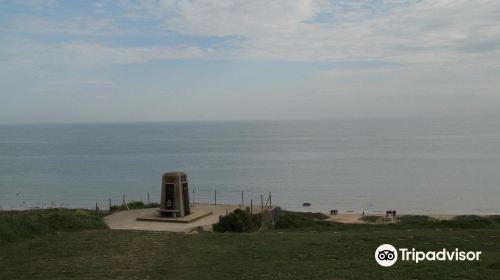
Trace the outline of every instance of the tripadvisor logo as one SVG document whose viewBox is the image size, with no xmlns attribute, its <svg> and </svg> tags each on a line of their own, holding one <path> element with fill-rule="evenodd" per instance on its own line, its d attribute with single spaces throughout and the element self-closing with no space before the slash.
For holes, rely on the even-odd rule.
<svg viewBox="0 0 500 280">
<path fill-rule="evenodd" d="M 386 267 L 388 267 L 394 265 L 398 259 L 398 254 L 397 249 L 393 246 L 389 244 L 383 244 L 378 247 L 375 252 L 375 259 L 379 265 Z"/>
<path fill-rule="evenodd" d="M 481 251 L 462 251 L 457 248 L 451 251 L 444 249 L 437 251 L 419 251 L 414 248 L 410 249 L 402 248 L 397 249 L 393 246 L 389 244 L 382 244 L 375 251 L 375 259 L 378 264 L 385 267 L 390 267 L 396 263 L 399 255 L 400 261 L 408 261 L 418 263 L 422 261 L 479 261 L 480 259 Z"/>
</svg>

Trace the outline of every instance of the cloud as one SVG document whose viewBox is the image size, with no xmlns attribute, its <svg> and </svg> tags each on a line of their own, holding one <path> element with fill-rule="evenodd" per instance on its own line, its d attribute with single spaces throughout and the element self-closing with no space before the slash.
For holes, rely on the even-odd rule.
<svg viewBox="0 0 500 280">
<path fill-rule="evenodd" d="M 498 95 L 499 84 L 497 77 L 500 68 L 486 65 L 466 64 L 461 63 L 444 65 L 437 67 L 433 65 L 422 64 L 370 69 L 337 69 L 318 71 L 310 75 L 310 90 L 326 93 L 331 93 L 347 95 L 358 95 L 362 94 L 379 95 L 389 94 L 396 95 L 443 95 L 447 96 L 458 95 L 468 96 L 473 95 L 493 96 Z"/>
<path fill-rule="evenodd" d="M 13 67 L 2 69 L 6 72 L 18 70 L 22 71 L 28 68 L 35 69 L 39 67 L 82 67 L 86 68 L 99 67 L 124 64 L 140 64 L 159 59 L 192 59 L 202 57 L 207 50 L 203 50 L 195 46 L 187 47 L 183 46 L 155 47 L 114 47 L 96 43 L 72 43 L 46 44 L 31 40 L 21 40 L 10 42 L 0 46 L 0 57 Z"/>
<path fill-rule="evenodd" d="M 500 48 L 500 2 L 493 0 L 466 1 L 462 0 L 410 0 L 392 1 L 302 0 L 298 1 L 280 0 L 251 0 L 188 1 L 170 0 L 128 1 L 124 0 L 118 2 L 124 16 L 117 16 L 116 8 L 108 5 L 97 5 L 100 10 L 97 15 L 71 18 L 38 18 L 31 16 L 11 18 L 7 25 L 10 31 L 22 35 L 33 33 L 66 35 L 66 42 L 50 45 L 39 41 L 35 42 L 62 51 L 63 55 L 69 53 L 73 62 L 74 55 L 82 55 L 81 65 L 98 65 L 140 63 L 156 60 L 176 58 L 180 59 L 189 58 L 304 61 L 308 62 L 369 61 L 383 61 L 401 63 L 451 63 L 474 60 L 478 62 L 500 60 L 497 53 Z M 136 39 L 154 42 L 156 38 L 175 36 L 176 43 L 162 44 L 151 43 L 151 47 L 139 48 L 108 44 L 105 37 L 120 38 L 141 33 L 149 35 Z M 196 43 L 181 41 L 196 38 L 232 38 L 214 48 L 205 46 L 202 39 Z"/>
<path fill-rule="evenodd" d="M 387 0 L 383 1 L 323 0 L 224 0 L 212 1 L 146 0 L 142 1 L 123 0 L 92 4 L 88 10 L 61 2 L 51 2 L 48 9 L 41 0 L 15 8 L 18 13 L 0 12 L 0 61 L 0 75 L 5 79 L 20 76 L 28 76 L 50 83 L 38 82 L 36 92 L 56 91 L 58 87 L 70 90 L 72 85 L 99 91 L 112 90 L 116 85 L 99 84 L 90 86 L 79 82 L 78 71 L 104 67 L 142 64 L 164 60 L 228 60 L 287 61 L 316 64 L 325 63 L 332 68 L 303 76 L 302 87 L 297 89 L 282 87 L 284 92 L 296 91 L 313 92 L 320 94 L 398 94 L 423 92 L 441 94 L 497 94 L 500 85 L 496 78 L 500 67 L 500 2 L 493 0 L 468 1 L 464 0 Z M 201 89 L 216 95 L 225 87 L 222 79 Z M 75 72 L 67 87 L 54 85 L 67 70 Z M 353 66 L 343 70 L 335 68 L 337 64 Z M 11 1 L 1 1 L 0 5 L 19 5 Z M 38 12 L 37 6 L 45 7 L 44 13 Z M 100 80 L 89 75 L 88 81 Z"/>
<path fill-rule="evenodd" d="M 145 63 L 152 60 L 163 59 L 190 59 L 202 57 L 204 51 L 197 47 L 144 47 L 140 48 L 120 47 L 113 47 L 97 44 L 87 44 L 71 43 L 69 44 L 64 44 L 60 46 L 61 51 L 69 63 L 75 63 L 82 66 L 92 67 L 93 66 L 106 66 L 116 64 L 138 64 Z"/>
<path fill-rule="evenodd" d="M 119 28 L 117 22 L 111 19 L 104 19 L 89 17 L 72 18 L 61 20 L 57 20 L 46 18 L 41 18 L 30 16 L 20 16 L 11 19 L 0 28 L 5 32 L 21 34 L 43 34 L 47 35 L 56 34 L 62 34 L 70 36 L 100 36 L 123 35 L 127 34 L 127 31 Z"/>
<path fill-rule="evenodd" d="M 459 0 L 453 1 L 439 0 L 373 1 L 316 1 L 312 0 L 294 1 L 283 0 L 271 1 L 258 0 L 250 1 L 170 1 L 125 2 L 126 6 L 137 15 L 152 16 L 161 21 L 165 30 L 191 36 L 235 36 L 230 49 L 226 52 L 227 57 L 242 59 L 268 59 L 314 61 L 379 60 L 419 63 L 453 62 L 469 58 L 469 54 L 476 54 L 490 60 L 489 54 L 484 51 L 499 50 L 500 27 L 500 2 L 488 0 L 470 1 Z"/>
</svg>

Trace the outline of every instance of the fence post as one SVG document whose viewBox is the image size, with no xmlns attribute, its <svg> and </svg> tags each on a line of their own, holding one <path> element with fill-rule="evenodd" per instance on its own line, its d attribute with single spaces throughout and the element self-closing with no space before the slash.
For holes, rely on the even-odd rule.
<svg viewBox="0 0 500 280">
<path fill-rule="evenodd" d="M 148 191 L 147 196 L 147 203 L 150 204 L 150 194 Z"/>
<path fill-rule="evenodd" d="M 261 199 L 261 213 L 265 212 L 264 211 L 263 197 L 262 193 L 260 197 Z"/>
<path fill-rule="evenodd" d="M 192 192 L 192 203 L 194 206 L 195 202 L 195 190 L 193 187 Z"/>
<path fill-rule="evenodd" d="M 242 190 L 241 195 L 241 204 L 243 208 L 244 206 L 244 193 Z"/>
<path fill-rule="evenodd" d="M 123 194 L 123 200 L 122 205 L 126 205 L 125 194 Z"/>
<path fill-rule="evenodd" d="M 218 191 L 214 190 L 214 205 L 217 205 L 217 192 Z"/>
<path fill-rule="evenodd" d="M 96 209 L 95 207 L 96 212 L 96 216 L 99 216 L 99 212 L 98 203 L 96 203 Z"/>
<path fill-rule="evenodd" d="M 271 192 L 269 192 L 269 204 L 272 209 L 272 199 Z"/>
<path fill-rule="evenodd" d="M 109 205 L 109 212 L 111 212 L 112 203 L 111 202 L 111 198 L 108 199 Z"/>
<path fill-rule="evenodd" d="M 254 213 L 253 212 L 253 201 L 251 198 L 250 203 L 250 214 Z"/>
</svg>

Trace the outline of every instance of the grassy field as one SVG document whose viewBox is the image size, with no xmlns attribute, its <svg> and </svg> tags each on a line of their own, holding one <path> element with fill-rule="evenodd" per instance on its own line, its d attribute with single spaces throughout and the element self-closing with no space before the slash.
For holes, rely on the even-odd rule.
<svg viewBox="0 0 500 280">
<path fill-rule="evenodd" d="M 411 217 L 400 225 L 341 225 L 308 227 L 304 229 L 278 230 L 262 233 L 203 233 L 196 235 L 187 235 L 163 233 L 109 230 L 105 229 L 49 233 L 38 237 L 11 242 L 0 245 L 0 279 L 171 279 L 500 279 L 500 229 L 493 223 L 466 216 L 462 221 L 449 224 L 433 224 L 422 218 Z M 481 262 L 423 262 L 419 263 L 399 262 L 389 268 L 382 268 L 374 261 L 374 249 L 384 242 L 400 247 L 416 248 L 420 250 L 438 250 L 444 248 L 483 251 Z"/>
<path fill-rule="evenodd" d="M 78 231 L 88 229 L 103 229 L 107 228 L 102 219 L 101 213 L 97 213 L 94 211 L 79 209 L 44 209 L 42 210 L 14 211 L 0 211 L 0 245 L 18 240 L 61 231 Z"/>
</svg>

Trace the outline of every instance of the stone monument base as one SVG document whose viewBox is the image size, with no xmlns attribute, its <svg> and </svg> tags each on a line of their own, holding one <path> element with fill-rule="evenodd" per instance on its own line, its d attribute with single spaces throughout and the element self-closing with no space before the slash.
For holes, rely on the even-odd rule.
<svg viewBox="0 0 500 280">
<path fill-rule="evenodd" d="M 159 212 L 154 212 L 148 215 L 136 218 L 137 221 L 144 221 L 161 222 L 182 223 L 189 223 L 210 215 L 214 214 L 213 213 L 212 211 L 190 211 L 192 212 L 188 215 L 183 217 L 175 217 L 177 218 L 169 217 L 162 217 Z"/>
</svg>

